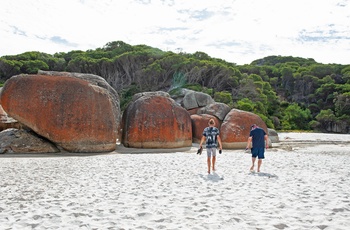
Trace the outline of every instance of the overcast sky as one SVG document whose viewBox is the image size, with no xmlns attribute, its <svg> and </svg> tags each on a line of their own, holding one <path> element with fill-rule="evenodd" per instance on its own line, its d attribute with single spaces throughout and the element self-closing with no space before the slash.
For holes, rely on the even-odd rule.
<svg viewBox="0 0 350 230">
<path fill-rule="evenodd" d="M 74 50 L 84 50 L 102 48 L 106 43 L 119 40 L 132 45 L 144 44 L 166 51 L 193 53 L 197 51 L 206 52 L 209 56 L 240 64 L 248 64 L 257 59 L 272 55 L 291 56 L 307 58 L 312 58 L 321 63 L 350 64 L 350 0 L 0 0 L 0 56 L 18 54 L 29 51 L 37 51 L 53 54 L 57 52 L 68 52 Z"/>
</svg>

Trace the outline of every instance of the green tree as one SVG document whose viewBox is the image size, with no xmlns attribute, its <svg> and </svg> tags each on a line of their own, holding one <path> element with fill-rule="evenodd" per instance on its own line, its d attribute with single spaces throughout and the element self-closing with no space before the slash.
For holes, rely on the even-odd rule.
<svg viewBox="0 0 350 230">
<path fill-rule="evenodd" d="M 306 130 L 310 129 L 309 124 L 311 120 L 311 113 L 309 109 L 302 109 L 298 104 L 294 103 L 292 103 L 284 110 L 283 115 L 282 121 L 283 129 L 300 130 Z"/>
<path fill-rule="evenodd" d="M 335 68 L 334 65 L 319 64 L 315 64 L 311 66 L 310 69 L 313 75 L 321 79 L 322 78 L 328 75 L 330 75 L 335 72 Z"/>
<path fill-rule="evenodd" d="M 341 73 L 345 83 L 350 84 L 350 65 L 346 66 L 341 70 Z"/>
<path fill-rule="evenodd" d="M 1 81 L 5 81 L 11 77 L 15 75 L 17 75 L 21 73 L 21 68 L 23 65 L 23 63 L 19 61 L 15 60 L 9 60 L 2 58 L 0 58 L 0 79 Z"/>
<path fill-rule="evenodd" d="M 44 62 L 40 60 L 30 60 L 28 61 L 22 61 L 23 65 L 21 67 L 21 72 L 31 74 L 35 74 L 39 71 L 37 70 L 49 70 L 49 66 Z"/>
<path fill-rule="evenodd" d="M 289 67 L 283 67 L 281 70 L 281 83 L 282 87 L 285 91 L 284 95 L 288 97 L 289 96 L 294 93 L 294 82 L 293 69 Z"/>
<path fill-rule="evenodd" d="M 331 109 L 326 109 L 328 110 L 321 110 L 319 114 L 316 117 L 317 123 L 314 123 L 314 128 L 323 131 L 329 130 L 329 126 L 330 127 L 335 123 L 337 119 L 334 113 Z"/>
<path fill-rule="evenodd" d="M 254 104 L 251 100 L 247 98 L 244 98 L 238 101 L 237 102 L 237 109 L 244 110 L 244 111 L 253 112 L 254 110 L 255 105 Z"/>
<path fill-rule="evenodd" d="M 350 92 L 348 92 L 336 96 L 335 101 L 335 112 L 338 117 L 340 117 L 343 115 L 349 115 L 350 117 Z"/>
<path fill-rule="evenodd" d="M 231 107 L 232 107 L 233 104 L 232 97 L 231 93 L 226 91 L 222 91 L 220 92 L 215 92 L 214 95 L 214 100 L 217 102 L 225 103 L 226 104 Z"/>
<path fill-rule="evenodd" d="M 124 111 L 132 100 L 133 95 L 134 95 L 141 92 L 137 85 L 134 83 L 128 87 L 122 90 L 121 93 L 120 103 L 121 111 Z"/>
</svg>

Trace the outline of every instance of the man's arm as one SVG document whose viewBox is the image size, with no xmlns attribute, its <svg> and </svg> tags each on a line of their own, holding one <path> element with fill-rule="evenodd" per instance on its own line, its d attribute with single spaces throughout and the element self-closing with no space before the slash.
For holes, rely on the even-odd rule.
<svg viewBox="0 0 350 230">
<path fill-rule="evenodd" d="M 247 143 L 246 150 L 251 146 L 252 139 L 251 135 L 248 139 Z"/>
<path fill-rule="evenodd" d="M 264 137 L 265 141 L 265 145 L 267 149 L 269 147 L 268 144 L 268 137 L 267 133 Z"/>
</svg>

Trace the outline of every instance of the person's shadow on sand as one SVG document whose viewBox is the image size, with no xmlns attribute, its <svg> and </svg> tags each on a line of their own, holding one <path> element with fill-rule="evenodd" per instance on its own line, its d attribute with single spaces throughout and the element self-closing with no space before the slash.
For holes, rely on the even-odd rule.
<svg viewBox="0 0 350 230">
<path fill-rule="evenodd" d="M 262 177 L 275 178 L 277 179 L 278 177 L 277 175 L 268 173 L 258 172 L 254 172 L 256 173 L 251 173 L 248 175 L 258 176 Z"/>
<path fill-rule="evenodd" d="M 224 180 L 224 178 L 225 177 L 221 176 L 215 172 L 211 173 L 213 174 L 202 175 L 204 174 L 199 174 L 200 177 L 206 181 L 218 182 Z"/>
</svg>

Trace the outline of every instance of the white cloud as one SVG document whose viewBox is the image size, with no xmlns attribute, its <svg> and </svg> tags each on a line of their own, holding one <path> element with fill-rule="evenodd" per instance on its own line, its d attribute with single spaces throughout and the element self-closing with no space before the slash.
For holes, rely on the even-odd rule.
<svg viewBox="0 0 350 230">
<path fill-rule="evenodd" d="M 0 56 L 12 54 L 17 54 L 28 51 L 39 51 L 48 53 L 63 52 L 80 49 L 84 50 L 102 47 L 108 42 L 120 40 L 132 45 L 144 44 L 159 48 L 163 50 L 180 51 L 190 53 L 201 51 L 211 56 L 240 64 L 248 64 L 254 60 L 271 55 L 296 56 L 307 58 L 314 58 L 317 62 L 329 63 L 350 64 L 350 24 L 350 0 L 344 0 L 219 0 L 214 1 L 206 0 L 93 0 L 3 0 L 0 9 L 0 35 L 1 39 Z"/>
</svg>

